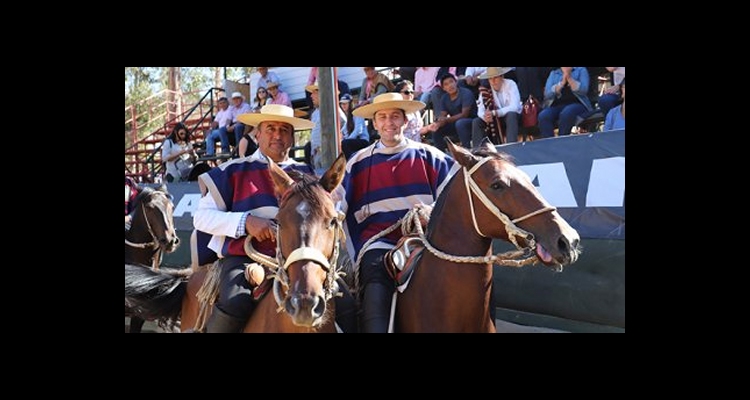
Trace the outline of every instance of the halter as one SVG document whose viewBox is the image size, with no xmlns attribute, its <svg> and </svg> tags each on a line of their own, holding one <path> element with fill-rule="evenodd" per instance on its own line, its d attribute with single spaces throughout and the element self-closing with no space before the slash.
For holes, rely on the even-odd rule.
<svg viewBox="0 0 750 400">
<path fill-rule="evenodd" d="M 145 249 L 146 248 L 151 247 L 154 251 L 153 255 L 152 268 L 158 270 L 162 257 L 163 253 L 159 244 L 158 239 L 154 233 L 146 213 L 145 202 L 141 202 L 140 206 L 141 206 L 143 217 L 146 222 L 148 232 L 152 238 L 152 241 L 143 243 L 134 243 L 125 238 L 125 244 L 135 248 Z M 162 216 L 164 219 L 165 226 L 170 226 L 169 222 L 166 216 L 166 213 L 162 212 Z M 161 192 L 153 192 L 154 195 Z"/>
<path fill-rule="evenodd" d="M 343 213 L 339 212 L 336 218 L 333 247 L 330 258 L 326 258 L 324 254 L 316 248 L 304 246 L 296 249 L 290 253 L 288 259 L 282 255 L 278 225 L 274 226 L 277 246 L 275 259 L 253 249 L 251 236 L 247 237 L 244 244 L 245 251 L 249 257 L 260 264 L 269 268 L 273 273 L 266 279 L 274 279 L 273 290 L 274 297 L 279 308 L 277 312 L 283 310 L 284 300 L 288 297 L 289 281 L 287 270 L 292 263 L 304 260 L 312 261 L 320 265 L 326 272 L 325 294 L 324 298 L 327 302 L 338 290 L 335 284 L 335 280 L 344 273 L 330 266 L 335 266 L 338 259 L 341 240 L 344 236 L 342 221 L 344 217 Z M 280 285 L 284 285 L 287 295 L 282 298 Z"/>
<path fill-rule="evenodd" d="M 476 213 L 474 207 L 472 193 L 477 196 L 487 209 L 499 219 L 505 226 L 509 240 L 515 245 L 517 249 L 521 248 L 517 241 L 516 237 L 519 236 L 526 238 L 529 243 L 529 247 L 535 247 L 535 242 L 534 235 L 522 229 L 514 224 L 545 212 L 557 210 L 552 206 L 548 206 L 532 212 L 516 219 L 512 220 L 491 202 L 471 177 L 484 163 L 491 159 L 488 157 L 478 161 L 469 171 L 463 166 L 464 177 L 464 181 L 469 201 L 472 219 L 475 230 L 479 235 L 486 238 L 488 236 L 482 233 L 478 225 L 476 218 Z"/>
</svg>

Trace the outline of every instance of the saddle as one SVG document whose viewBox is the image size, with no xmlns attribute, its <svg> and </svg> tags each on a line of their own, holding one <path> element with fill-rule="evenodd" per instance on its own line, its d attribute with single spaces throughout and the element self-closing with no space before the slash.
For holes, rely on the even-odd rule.
<svg viewBox="0 0 750 400">
<path fill-rule="evenodd" d="M 389 275 L 396 283 L 401 293 L 405 289 L 409 279 L 414 271 L 414 267 L 422 255 L 425 247 L 417 233 L 403 236 L 397 243 L 396 246 L 387 252 L 384 258 L 386 269 Z"/>
</svg>

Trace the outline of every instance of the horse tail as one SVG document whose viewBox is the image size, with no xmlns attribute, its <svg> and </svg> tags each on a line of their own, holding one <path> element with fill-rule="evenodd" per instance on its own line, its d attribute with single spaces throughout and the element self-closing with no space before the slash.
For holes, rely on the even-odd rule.
<svg viewBox="0 0 750 400">
<path fill-rule="evenodd" d="M 171 272 L 164 270 L 155 271 L 147 266 L 129 264 L 125 263 L 125 305 L 133 315 L 148 320 L 154 320 L 162 327 L 172 330 L 179 321 L 183 298 L 186 292 L 187 284 L 185 277 L 191 273 L 177 270 Z"/>
</svg>

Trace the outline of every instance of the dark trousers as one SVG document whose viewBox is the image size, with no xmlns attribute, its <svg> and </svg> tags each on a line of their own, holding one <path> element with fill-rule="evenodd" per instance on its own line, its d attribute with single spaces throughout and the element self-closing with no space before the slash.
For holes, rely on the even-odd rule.
<svg viewBox="0 0 750 400">
<path fill-rule="evenodd" d="M 219 260 L 219 266 L 221 270 L 220 275 L 219 297 L 216 304 L 218 308 L 233 317 L 246 320 L 250 317 L 254 304 L 252 300 L 252 292 L 249 283 L 245 277 L 244 271 L 246 263 L 254 262 L 247 256 L 229 256 Z"/>
</svg>

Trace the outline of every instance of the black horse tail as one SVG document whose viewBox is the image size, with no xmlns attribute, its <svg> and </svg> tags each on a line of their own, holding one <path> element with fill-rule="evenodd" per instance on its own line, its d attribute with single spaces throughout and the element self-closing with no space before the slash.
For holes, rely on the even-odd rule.
<svg viewBox="0 0 750 400">
<path fill-rule="evenodd" d="M 186 273 L 179 270 L 164 270 L 154 271 L 147 266 L 130 264 L 125 263 L 125 306 L 131 315 L 148 320 L 154 320 L 163 328 L 172 331 L 179 321 L 183 298 L 186 292 L 187 284 L 185 277 L 190 274 L 191 270 Z"/>
</svg>

